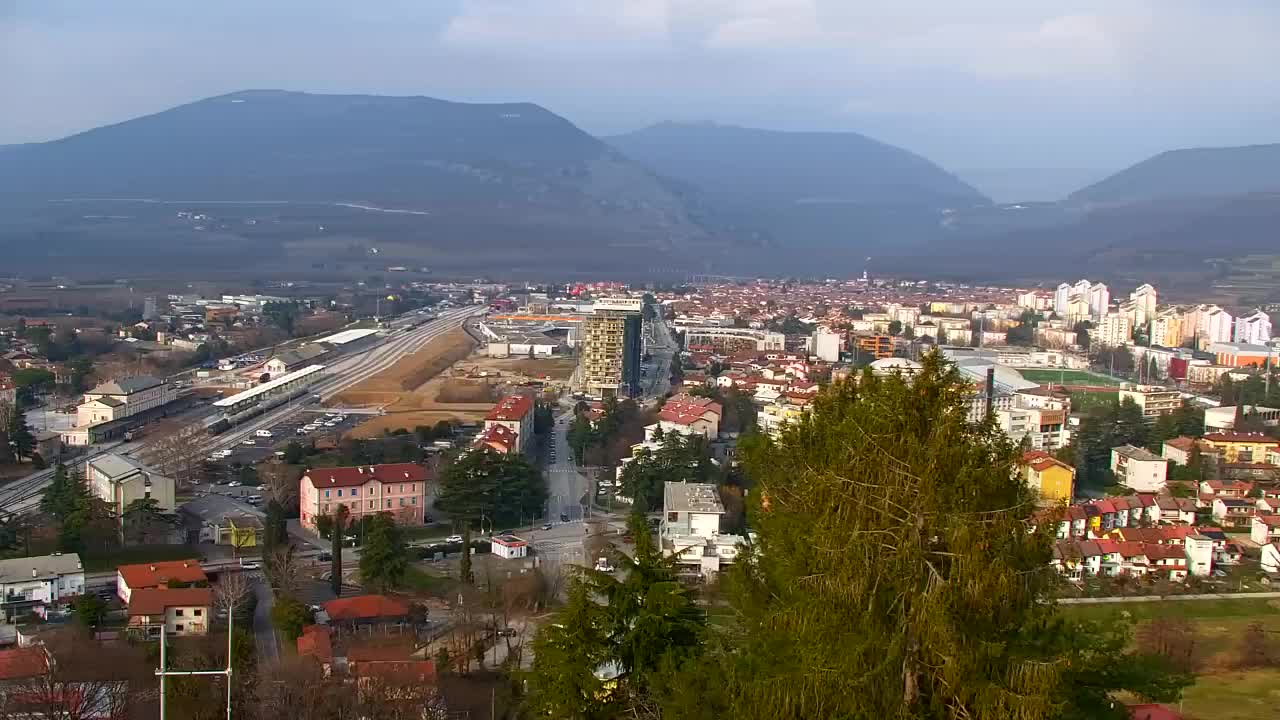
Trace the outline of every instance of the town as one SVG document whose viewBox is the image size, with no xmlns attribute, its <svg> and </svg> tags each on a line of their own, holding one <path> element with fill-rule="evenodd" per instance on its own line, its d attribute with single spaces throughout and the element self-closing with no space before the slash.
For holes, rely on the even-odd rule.
<svg viewBox="0 0 1280 720">
<path fill-rule="evenodd" d="M 1015 449 L 1015 478 L 1036 505 L 1029 531 L 1051 533 L 1055 594 L 1066 607 L 1099 608 L 1113 602 L 1190 603 L 1205 595 L 1263 603 L 1280 589 L 1280 384 L 1272 364 L 1271 307 L 1163 302 L 1150 283 L 1123 293 L 1087 280 L 1043 288 L 989 287 L 911 279 L 786 280 L 710 278 L 679 284 L 437 282 L 388 275 L 374 282 L 322 287 L 288 281 L 210 293 L 152 286 L 138 299 L 126 280 L 99 287 L 14 280 L 0 288 L 0 683 L 34 689 L 54 675 L 93 689 L 96 717 L 141 717 L 156 665 L 139 647 L 166 646 L 162 681 L 184 688 L 167 710 L 182 718 L 248 699 L 249 689 L 163 673 L 196 669 L 279 679 L 253 701 L 280 707 L 340 701 L 345 686 L 360 687 L 363 703 L 419 704 L 424 717 L 494 717 L 490 703 L 513 704 L 515 673 L 534 673 L 559 617 L 585 602 L 573 579 L 587 571 L 603 596 L 650 562 L 666 567 L 703 615 L 717 622 L 721 576 L 752 551 L 762 500 L 745 458 L 810 426 L 829 387 L 877 382 L 911 384 L 941 361 L 962 388 L 963 421 Z M 124 675 L 81 680 L 75 658 L 88 650 L 116 653 Z M 601 659 L 592 681 L 602 697 L 624 686 L 619 663 Z M 1194 643 L 1194 628 L 1161 628 L 1165 645 Z M 61 698 L 48 696 L 30 717 L 52 717 Z"/>
</svg>

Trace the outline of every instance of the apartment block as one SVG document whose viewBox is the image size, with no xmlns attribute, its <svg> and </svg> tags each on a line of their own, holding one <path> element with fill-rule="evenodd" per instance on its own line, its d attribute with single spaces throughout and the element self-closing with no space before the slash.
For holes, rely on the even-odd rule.
<svg viewBox="0 0 1280 720">
<path fill-rule="evenodd" d="M 641 358 L 641 322 L 642 300 L 627 298 L 603 298 L 595 303 L 592 315 L 583 321 L 580 362 L 582 387 L 588 394 L 603 397 L 635 395 L 639 393 L 639 369 Z"/>
</svg>

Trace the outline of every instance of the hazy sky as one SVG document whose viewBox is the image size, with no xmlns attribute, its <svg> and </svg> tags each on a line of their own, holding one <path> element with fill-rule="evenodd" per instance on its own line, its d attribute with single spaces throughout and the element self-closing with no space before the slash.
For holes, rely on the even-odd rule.
<svg viewBox="0 0 1280 720">
<path fill-rule="evenodd" d="M 48 139 L 216 94 L 249 88 L 429 95 L 458 100 L 525 100 L 539 102 L 595 133 L 620 132 L 663 119 L 713 120 L 773 128 L 857 130 L 918 151 L 951 168 L 1115 168 L 1170 147 L 1280 141 L 1280 0 L 554 0 L 319 0 L 113 1 L 0 0 L 0 143 Z"/>
</svg>

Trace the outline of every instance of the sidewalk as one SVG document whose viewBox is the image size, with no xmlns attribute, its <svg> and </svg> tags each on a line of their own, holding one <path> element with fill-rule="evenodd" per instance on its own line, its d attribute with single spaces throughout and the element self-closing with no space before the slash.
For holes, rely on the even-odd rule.
<svg viewBox="0 0 1280 720">
<path fill-rule="evenodd" d="M 1256 593 L 1219 593 L 1184 595 L 1172 595 L 1162 596 L 1158 595 L 1085 598 L 1072 598 L 1061 599 L 1057 602 L 1064 605 L 1089 604 L 1127 603 L 1142 602 L 1178 601 L 1215 600 L 1246 599 L 1269 599 L 1280 598 L 1280 592 L 1260 592 Z"/>
</svg>

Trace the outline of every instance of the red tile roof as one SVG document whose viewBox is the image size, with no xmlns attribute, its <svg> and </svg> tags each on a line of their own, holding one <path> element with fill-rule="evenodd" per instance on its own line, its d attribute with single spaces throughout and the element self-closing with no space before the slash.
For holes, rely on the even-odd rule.
<svg viewBox="0 0 1280 720">
<path fill-rule="evenodd" d="M 1280 515 L 1256 515 L 1255 518 L 1263 523 L 1268 527 L 1280 527 Z"/>
<path fill-rule="evenodd" d="M 474 447 L 489 447 L 499 452 L 508 453 L 517 446 L 518 440 L 517 434 L 504 425 L 495 424 L 486 428 L 478 435 L 473 443 Z"/>
<path fill-rule="evenodd" d="M 491 410 L 486 416 L 485 420 L 508 421 L 519 421 L 534 410 L 534 402 L 528 395 L 514 394 L 503 397 Z"/>
<path fill-rule="evenodd" d="M 162 561 L 145 564 L 122 565 L 117 568 L 119 575 L 131 591 L 141 588 L 152 588 L 166 586 L 170 580 L 185 583 L 194 583 L 208 580 L 207 576 L 196 559 L 188 560 Z"/>
<path fill-rule="evenodd" d="M 426 467 L 413 463 L 394 463 L 369 466 L 321 468 L 310 469 L 304 476 L 303 481 L 310 481 L 314 488 L 357 487 L 374 480 L 382 482 L 396 482 L 409 481 L 426 482 L 430 477 L 430 471 Z"/>
<path fill-rule="evenodd" d="M 333 661 L 332 645 L 329 628 L 321 625 L 309 625 L 304 627 L 301 635 L 297 638 L 296 645 L 298 655 L 311 657 L 322 663 L 329 663 Z"/>
<path fill-rule="evenodd" d="M 1024 453 L 1023 458 L 1023 463 L 1031 467 L 1038 472 L 1042 472 L 1051 467 L 1058 466 L 1072 471 L 1075 469 L 1066 463 L 1058 460 L 1045 451 L 1034 450 Z"/>
<path fill-rule="evenodd" d="M 48 670 L 48 660 L 43 648 L 32 646 L 4 650 L 0 650 L 0 680 L 19 680 L 42 675 Z"/>
<path fill-rule="evenodd" d="M 382 595 L 363 595 L 351 597 L 335 599 L 324 604 L 325 611 L 333 621 L 368 619 L 382 617 L 396 617 L 408 615 L 408 605 L 399 600 Z"/>
<path fill-rule="evenodd" d="M 1166 445 L 1185 452 L 1189 452 L 1196 444 L 1196 438 L 1185 436 L 1180 436 L 1164 441 L 1164 445 Z"/>
<path fill-rule="evenodd" d="M 1248 443 L 1264 442 L 1271 444 L 1275 442 L 1264 433 L 1256 432 L 1251 433 L 1237 432 L 1219 432 L 1217 433 L 1209 433 L 1204 436 L 1205 440 L 1213 442 L 1241 443 L 1250 442 Z"/>
<path fill-rule="evenodd" d="M 703 398 L 681 393 L 674 396 L 666 401 L 659 414 L 659 419 L 675 423 L 687 425 L 702 418 L 709 412 L 714 414 L 717 420 L 722 416 L 723 412 L 721 405 L 710 398 Z"/>
<path fill-rule="evenodd" d="M 200 607 L 209 608 L 212 604 L 212 590 L 208 588 L 145 588 L 133 591 L 130 596 L 128 616 L 146 616 L 163 614 L 168 607 Z"/>
</svg>

